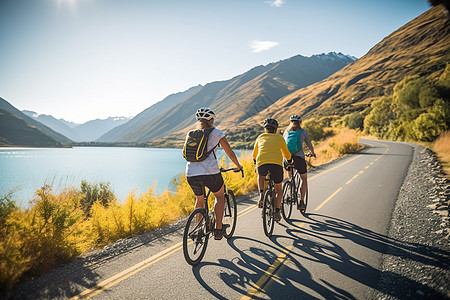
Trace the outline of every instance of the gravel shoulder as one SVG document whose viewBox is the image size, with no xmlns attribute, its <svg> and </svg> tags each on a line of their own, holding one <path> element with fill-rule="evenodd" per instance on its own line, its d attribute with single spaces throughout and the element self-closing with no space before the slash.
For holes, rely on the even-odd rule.
<svg viewBox="0 0 450 300">
<path fill-rule="evenodd" d="M 443 171 L 435 154 L 424 147 L 412 144 L 414 154 L 407 174 L 400 190 L 395 209 L 392 216 L 388 237 L 396 243 L 390 246 L 383 258 L 382 267 L 382 275 L 380 279 L 378 288 L 379 292 L 373 297 L 377 299 L 450 299 L 450 250 L 449 239 L 450 235 L 449 216 L 450 184 Z"/>
<path fill-rule="evenodd" d="M 381 268 L 382 272 L 377 290 L 371 295 L 371 299 L 450 299 L 450 221 L 449 217 L 450 181 L 445 176 L 435 154 L 431 151 L 421 146 L 410 144 L 415 151 L 407 174 L 402 185 L 392 216 L 388 237 L 392 242 L 383 256 Z M 45 275 L 17 285 L 10 297 L 12 299 L 67 299 L 77 291 L 72 284 L 79 281 L 80 277 L 85 277 L 87 270 L 93 269 L 136 250 L 140 247 L 171 234 L 176 234 L 183 229 L 186 220 L 182 219 L 171 225 L 139 236 L 121 240 L 101 250 L 86 254 L 65 265 L 60 267 Z M 256 196 L 252 194 L 242 197 L 240 201 L 246 201 Z"/>
</svg>

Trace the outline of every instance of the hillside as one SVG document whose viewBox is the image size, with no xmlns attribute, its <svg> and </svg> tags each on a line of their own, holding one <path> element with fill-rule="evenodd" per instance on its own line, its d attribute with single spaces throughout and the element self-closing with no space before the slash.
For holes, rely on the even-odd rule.
<svg viewBox="0 0 450 300">
<path fill-rule="evenodd" d="M 74 141 L 80 141 L 80 137 L 73 131 L 73 127 L 69 126 L 70 123 L 66 121 L 57 119 L 51 115 L 41 114 L 37 113 L 33 111 L 23 110 L 22 112 L 26 115 L 41 123 L 59 133 Z"/>
<path fill-rule="evenodd" d="M 14 146 L 37 147 L 61 147 L 62 145 L 58 142 L 49 136 L 43 133 L 38 129 L 28 124 L 23 120 L 7 111 L 0 108 L 0 146 Z"/>
<path fill-rule="evenodd" d="M 253 124 L 258 124 L 265 118 L 269 116 L 276 118 L 285 126 L 288 122 L 289 115 L 295 113 L 300 114 L 307 118 L 329 115 L 344 115 L 351 112 L 364 110 L 375 99 L 391 92 L 394 85 L 406 76 L 411 75 L 439 76 L 450 61 L 450 22 L 441 7 L 434 7 L 405 25 L 388 36 L 375 46 L 365 55 L 356 61 L 322 81 L 296 91 L 284 97 L 266 109 L 242 123 L 242 129 Z"/>
<path fill-rule="evenodd" d="M 22 120 L 29 125 L 36 128 L 44 134 L 50 137 L 60 143 L 65 144 L 69 144 L 73 141 L 61 134 L 56 132 L 50 128 L 37 121 L 30 117 L 26 115 L 13 106 L 7 101 L 0 97 L 0 109 L 8 112 L 14 116 Z"/>
<path fill-rule="evenodd" d="M 198 107 L 207 106 L 215 110 L 218 115 L 217 119 L 220 126 L 227 126 L 238 124 L 271 105 L 280 98 L 296 90 L 321 80 L 352 62 L 354 58 L 342 54 L 330 53 L 309 57 L 297 56 L 264 66 L 259 66 L 229 80 L 214 82 L 207 84 L 183 101 L 174 106 L 170 110 L 163 112 L 156 116 L 139 123 L 130 131 L 121 136 L 116 135 L 114 140 L 108 141 L 121 142 L 136 142 L 141 143 L 164 137 L 178 131 L 184 131 L 195 123 L 194 113 Z"/>
</svg>

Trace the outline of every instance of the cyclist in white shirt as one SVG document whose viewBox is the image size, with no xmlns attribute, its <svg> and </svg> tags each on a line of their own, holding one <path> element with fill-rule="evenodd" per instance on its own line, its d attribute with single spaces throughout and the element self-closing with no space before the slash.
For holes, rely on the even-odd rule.
<svg viewBox="0 0 450 300">
<path fill-rule="evenodd" d="M 204 199 L 202 183 L 211 190 L 216 199 L 214 206 L 216 221 L 214 236 L 216 240 L 221 240 L 224 234 L 222 224 L 225 203 L 224 198 L 224 183 L 216 157 L 217 146 L 220 145 L 230 159 L 235 165 L 237 171 L 242 169 L 235 153 L 231 148 L 223 132 L 213 126 L 215 117 L 215 113 L 209 108 L 204 107 L 197 110 L 195 115 L 198 122 L 197 129 L 214 128 L 209 136 L 206 152 L 214 149 L 210 155 L 204 160 L 200 162 L 187 162 L 185 175 L 186 174 L 187 180 L 193 191 L 196 196 L 195 208 L 204 207 Z"/>
</svg>

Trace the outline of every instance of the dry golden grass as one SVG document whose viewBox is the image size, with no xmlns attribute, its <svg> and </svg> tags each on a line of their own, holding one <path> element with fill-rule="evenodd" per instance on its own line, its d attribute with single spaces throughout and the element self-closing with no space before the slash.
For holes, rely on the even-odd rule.
<svg viewBox="0 0 450 300">
<path fill-rule="evenodd" d="M 361 150 L 364 146 L 361 144 L 359 144 L 359 137 L 356 131 L 351 129 L 343 128 L 337 129 L 333 127 L 334 135 L 328 138 L 316 146 L 315 147 L 315 151 L 317 158 L 310 159 L 311 164 L 315 166 L 321 165 L 329 162 L 345 155 Z"/>
<path fill-rule="evenodd" d="M 434 143 L 433 150 L 436 152 L 444 167 L 444 171 L 446 172 L 448 180 L 449 178 L 450 180 L 450 131 L 446 131 L 439 136 Z"/>
</svg>

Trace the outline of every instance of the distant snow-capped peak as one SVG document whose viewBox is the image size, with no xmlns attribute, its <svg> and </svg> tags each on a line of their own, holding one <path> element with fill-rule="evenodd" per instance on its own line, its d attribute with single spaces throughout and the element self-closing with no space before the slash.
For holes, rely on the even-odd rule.
<svg viewBox="0 0 450 300">
<path fill-rule="evenodd" d="M 353 56 L 344 54 L 340 52 L 336 53 L 337 52 L 330 52 L 326 54 L 324 53 L 311 56 L 312 57 L 314 57 L 327 60 L 342 59 L 348 59 L 353 61 L 358 59 L 357 58 Z"/>
</svg>

